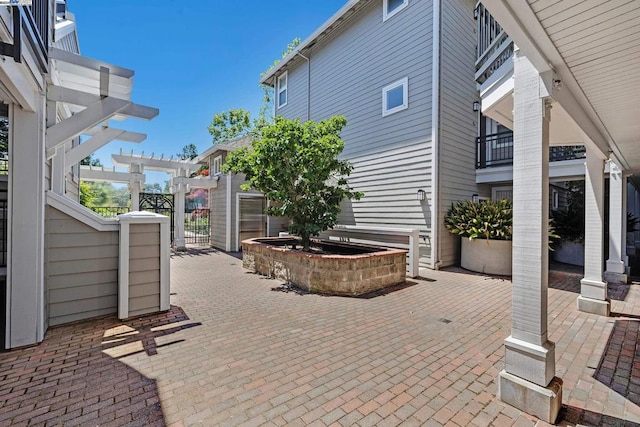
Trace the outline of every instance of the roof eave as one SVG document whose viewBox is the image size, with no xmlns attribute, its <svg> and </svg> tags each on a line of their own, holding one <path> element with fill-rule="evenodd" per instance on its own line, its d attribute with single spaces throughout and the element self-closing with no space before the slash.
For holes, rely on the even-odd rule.
<svg viewBox="0 0 640 427">
<path fill-rule="evenodd" d="M 297 54 L 310 47 L 318 41 L 326 30 L 333 25 L 351 9 L 363 0 L 349 0 L 349 1 L 307 38 L 278 64 L 261 77 L 259 83 L 265 85 L 273 85 L 272 79 L 295 58 Z"/>
</svg>

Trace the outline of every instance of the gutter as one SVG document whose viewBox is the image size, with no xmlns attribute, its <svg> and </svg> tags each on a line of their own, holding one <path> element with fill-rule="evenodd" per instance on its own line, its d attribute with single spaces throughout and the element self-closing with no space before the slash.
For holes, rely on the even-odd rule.
<svg viewBox="0 0 640 427">
<path fill-rule="evenodd" d="M 433 11 L 432 9 L 433 20 L 432 27 L 433 31 L 432 62 L 432 118 L 431 122 L 432 126 L 432 168 L 431 233 L 432 250 L 431 251 L 431 267 L 436 270 L 440 268 L 441 262 L 439 258 L 440 253 L 439 240 L 440 231 L 439 224 L 440 217 L 439 188 L 439 155 L 440 121 L 440 42 L 440 20 L 441 22 L 440 0 L 433 0 Z"/>
</svg>

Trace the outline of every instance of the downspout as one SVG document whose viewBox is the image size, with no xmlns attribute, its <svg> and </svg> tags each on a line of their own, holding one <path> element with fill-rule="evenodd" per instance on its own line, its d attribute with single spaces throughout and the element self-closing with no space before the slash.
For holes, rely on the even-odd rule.
<svg viewBox="0 0 640 427">
<path fill-rule="evenodd" d="M 439 212 L 439 155 L 440 121 L 440 22 L 440 0 L 433 0 L 433 8 L 432 13 L 433 19 L 432 28 L 433 26 L 432 67 L 432 162 L 431 166 L 432 174 L 431 227 L 431 242 L 432 246 L 431 255 L 431 265 L 433 269 L 438 270 L 441 264 L 439 257 L 440 252 L 439 243 L 439 221 L 440 217 Z"/>
<path fill-rule="evenodd" d="M 310 78 L 310 59 L 299 52 L 295 53 L 307 61 L 307 121 L 311 120 L 310 113 L 310 99 L 311 101 L 310 90 L 311 85 Z"/>
</svg>

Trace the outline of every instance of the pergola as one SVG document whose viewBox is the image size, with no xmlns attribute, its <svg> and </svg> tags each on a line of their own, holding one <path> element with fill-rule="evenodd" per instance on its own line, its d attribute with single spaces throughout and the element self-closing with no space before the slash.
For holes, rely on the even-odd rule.
<svg viewBox="0 0 640 427">
<path fill-rule="evenodd" d="M 115 166 L 126 167 L 129 175 L 134 176 L 143 175 L 145 170 L 150 170 L 164 172 L 170 174 L 170 189 L 175 198 L 174 214 L 174 249 L 179 250 L 185 249 L 185 231 L 184 227 L 185 199 L 187 192 L 194 188 L 211 189 L 217 187 L 218 177 L 207 177 L 191 178 L 190 175 L 198 170 L 202 164 L 196 161 L 159 157 L 133 153 L 127 154 L 121 152 L 112 156 Z M 142 187 L 137 181 L 135 186 L 130 184 L 132 209 L 139 210 L 139 195 Z"/>
</svg>

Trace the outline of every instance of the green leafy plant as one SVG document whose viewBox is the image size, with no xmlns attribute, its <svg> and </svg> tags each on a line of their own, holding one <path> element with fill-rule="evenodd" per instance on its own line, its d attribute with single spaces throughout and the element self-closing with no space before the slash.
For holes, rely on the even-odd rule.
<svg viewBox="0 0 640 427">
<path fill-rule="evenodd" d="M 499 201 L 483 200 L 476 203 L 472 201 L 460 201 L 452 205 L 445 216 L 445 227 L 453 234 L 471 239 L 481 238 L 499 240 L 511 240 L 512 236 L 512 224 L 513 210 L 511 200 L 504 199 Z"/>
<path fill-rule="evenodd" d="M 232 152 L 223 166 L 225 172 L 245 174 L 247 183 L 242 185 L 243 191 L 252 188 L 262 192 L 272 202 L 267 210 L 268 215 L 288 217 L 291 222 L 289 231 L 301 237 L 303 250 L 309 251 L 310 238 L 335 225 L 342 200 L 347 199 L 361 199 L 362 193 L 354 191 L 349 187 L 347 179 L 353 168 L 350 162 L 337 158 L 342 152 L 344 144 L 339 135 L 347 122 L 344 117 L 338 116 L 318 122 L 309 121 L 302 124 L 299 120 L 290 120 L 277 116 L 273 124 L 264 126 L 252 141 L 251 146 Z"/>
</svg>

